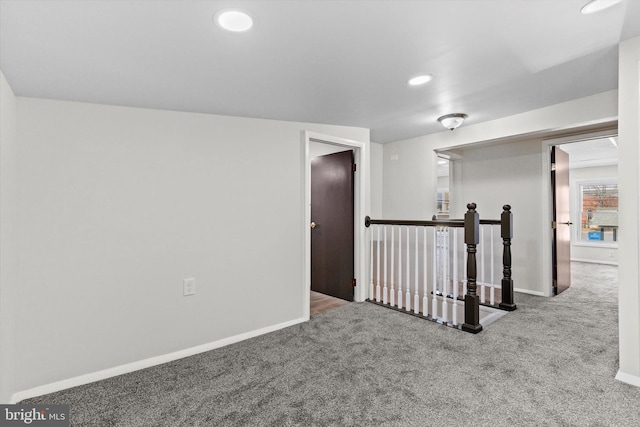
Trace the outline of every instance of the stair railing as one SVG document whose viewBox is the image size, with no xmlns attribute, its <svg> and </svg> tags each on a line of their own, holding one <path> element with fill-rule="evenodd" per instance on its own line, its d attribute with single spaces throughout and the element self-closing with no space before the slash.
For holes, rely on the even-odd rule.
<svg viewBox="0 0 640 427">
<path fill-rule="evenodd" d="M 500 220 L 480 220 L 475 203 L 469 203 L 463 220 L 388 220 L 365 218 L 365 225 L 370 228 L 370 276 L 368 301 L 477 334 L 481 330 L 480 305 L 511 311 L 516 309 L 513 294 L 513 281 L 511 277 L 511 241 L 513 237 L 513 219 L 510 205 L 504 205 Z M 499 228 L 502 241 L 502 263 L 503 277 L 499 286 L 494 279 L 494 265 L 497 258 L 494 249 L 494 230 Z M 501 289 L 500 302 L 495 304 L 495 289 Z M 478 251 L 480 259 L 480 282 L 478 278 Z M 486 290 L 490 293 L 490 302 L 486 301 Z M 484 243 L 488 250 L 482 249 Z"/>
</svg>

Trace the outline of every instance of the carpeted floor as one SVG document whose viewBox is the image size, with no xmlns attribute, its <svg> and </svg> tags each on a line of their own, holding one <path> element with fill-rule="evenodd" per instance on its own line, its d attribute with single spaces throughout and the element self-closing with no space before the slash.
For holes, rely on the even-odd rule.
<svg viewBox="0 0 640 427">
<path fill-rule="evenodd" d="M 375 425 L 406 426 L 640 426 L 640 389 L 614 380 L 618 365 L 617 300 L 617 268 L 599 265 L 576 264 L 572 288 L 555 299 L 516 294 L 519 309 L 495 322 L 476 336 L 367 303 L 354 303 L 314 316 L 310 322 L 171 363 L 29 400 L 30 403 L 70 403 L 73 425 L 80 426 L 358 426 Z"/>
</svg>

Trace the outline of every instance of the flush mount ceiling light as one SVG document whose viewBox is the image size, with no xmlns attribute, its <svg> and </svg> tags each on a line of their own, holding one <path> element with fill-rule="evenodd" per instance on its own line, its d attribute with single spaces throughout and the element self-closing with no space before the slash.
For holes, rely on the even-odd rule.
<svg viewBox="0 0 640 427">
<path fill-rule="evenodd" d="M 214 20 L 221 28 L 234 32 L 241 32 L 249 30 L 253 24 L 252 18 L 245 12 L 238 10 L 222 10 L 214 15 Z"/>
<path fill-rule="evenodd" d="M 583 6 L 580 13 L 587 14 L 592 14 L 608 8 L 617 4 L 621 2 L 621 0 L 592 0 Z"/>
<path fill-rule="evenodd" d="M 433 76 L 429 74 L 425 74 L 427 75 L 422 75 L 416 76 L 408 80 L 408 84 L 412 86 L 416 86 L 425 84 L 429 82 L 433 79 Z"/>
<path fill-rule="evenodd" d="M 442 116 L 437 119 L 443 126 L 452 131 L 460 126 L 468 116 L 462 113 L 453 113 L 455 114 L 450 114 Z"/>
</svg>

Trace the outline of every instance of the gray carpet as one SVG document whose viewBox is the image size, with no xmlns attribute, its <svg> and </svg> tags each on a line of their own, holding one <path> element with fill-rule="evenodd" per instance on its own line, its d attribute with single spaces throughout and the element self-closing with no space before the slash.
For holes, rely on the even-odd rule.
<svg viewBox="0 0 640 427">
<path fill-rule="evenodd" d="M 640 426 L 640 389 L 614 380 L 618 365 L 617 320 L 617 268 L 599 265 L 579 264 L 574 269 L 574 286 L 561 295 L 552 299 L 516 294 L 519 309 L 498 320 L 476 336 L 367 303 L 354 303 L 317 315 L 309 322 L 206 353 L 145 370 L 33 399 L 29 403 L 70 403 L 74 426 L 349 426 L 384 425 L 395 426 Z"/>
</svg>

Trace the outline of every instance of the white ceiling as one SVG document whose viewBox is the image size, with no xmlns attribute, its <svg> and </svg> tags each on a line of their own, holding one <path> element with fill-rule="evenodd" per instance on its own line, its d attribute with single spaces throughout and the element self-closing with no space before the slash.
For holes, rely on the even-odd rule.
<svg viewBox="0 0 640 427">
<path fill-rule="evenodd" d="M 570 168 L 579 168 L 599 166 L 614 165 L 618 165 L 617 136 L 610 138 L 603 138 L 566 144 L 560 145 L 561 149 L 569 154 L 569 163 Z"/>
<path fill-rule="evenodd" d="M 617 88 L 617 46 L 620 41 L 640 34 L 640 0 L 627 0 L 596 15 L 582 15 L 579 10 L 587 0 L 535 0 L 325 1 L 321 0 L 275 1 L 71 1 L 54 0 L 34 1 L 0 0 L 0 66 L 16 95 L 140 107 L 356 126 L 370 128 L 372 141 L 385 142 L 442 131 L 435 119 L 444 114 L 460 111 L 469 115 L 466 126 Z M 231 7 L 244 9 L 251 14 L 256 25 L 246 33 L 227 33 L 212 23 L 212 17 L 218 10 Z M 424 87 L 408 87 L 407 78 L 423 73 L 434 74 L 434 80 Z"/>
</svg>

